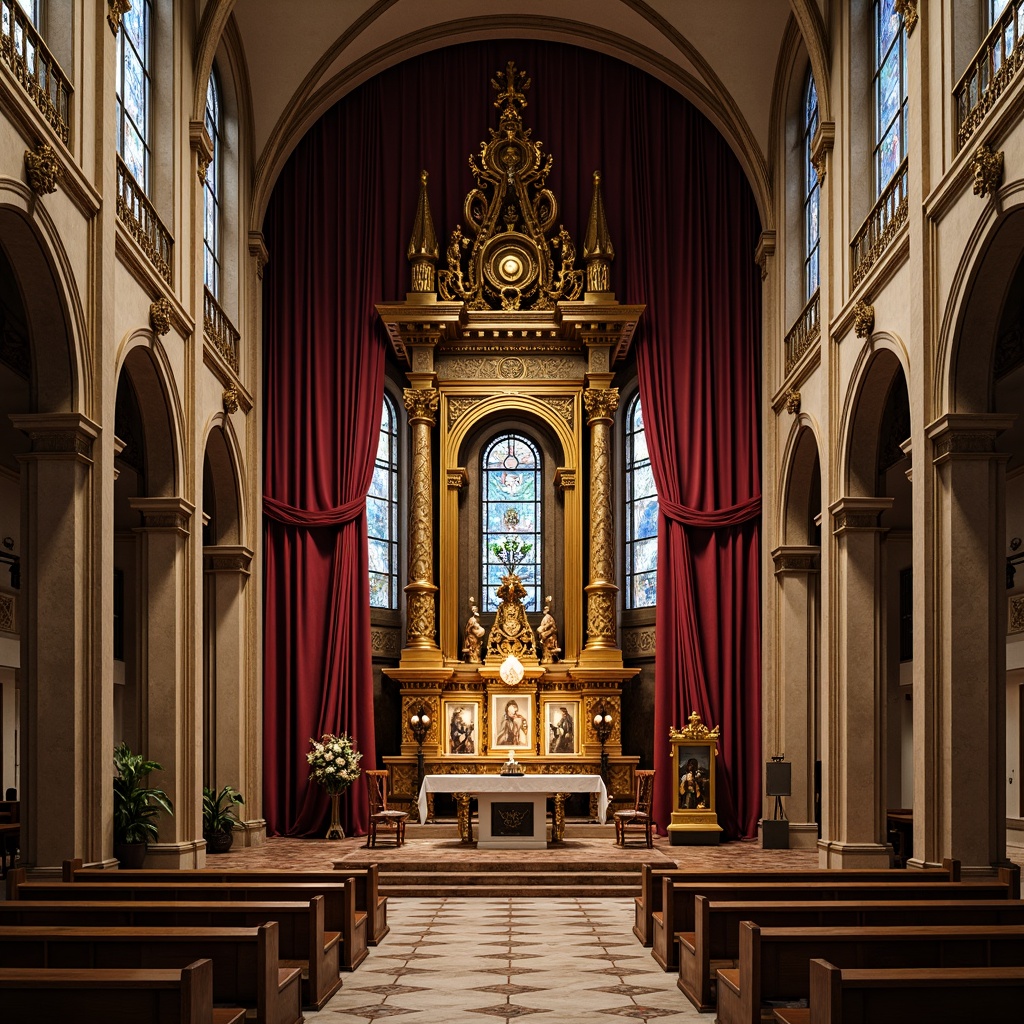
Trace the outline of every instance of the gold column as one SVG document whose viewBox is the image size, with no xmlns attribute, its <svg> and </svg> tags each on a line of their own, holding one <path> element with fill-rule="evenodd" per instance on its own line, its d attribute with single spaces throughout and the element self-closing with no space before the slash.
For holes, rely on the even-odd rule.
<svg viewBox="0 0 1024 1024">
<path fill-rule="evenodd" d="M 611 427 L 619 396 L 617 388 L 586 388 L 582 394 L 589 425 L 592 429 L 590 485 L 591 489 L 590 583 L 584 588 L 588 596 L 587 641 L 582 656 L 583 660 L 614 661 L 621 665 L 621 653 L 617 646 L 615 601 L 618 588 L 614 581 L 614 533 L 612 511 L 612 463 L 610 443 Z M 611 658 L 606 652 L 615 652 Z"/>
<path fill-rule="evenodd" d="M 431 474 L 431 430 L 436 424 L 436 412 L 439 401 L 439 391 L 435 388 L 405 389 L 404 398 L 412 433 L 411 481 L 411 499 L 409 533 L 409 581 L 405 588 L 407 596 L 407 645 L 402 660 L 406 662 L 408 653 L 422 652 L 420 656 L 432 663 L 441 659 L 436 639 L 435 614 L 435 597 L 438 587 L 432 582 L 433 562 L 433 540 Z"/>
</svg>

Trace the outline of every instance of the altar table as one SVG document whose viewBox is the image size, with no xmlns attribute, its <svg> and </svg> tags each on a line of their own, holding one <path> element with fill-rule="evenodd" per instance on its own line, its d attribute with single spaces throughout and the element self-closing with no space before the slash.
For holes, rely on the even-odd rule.
<svg viewBox="0 0 1024 1024">
<path fill-rule="evenodd" d="M 426 775 L 418 795 L 419 821 L 427 821 L 427 793 L 453 793 L 458 799 L 460 836 L 464 842 L 473 842 L 468 799 L 477 796 L 479 816 L 478 848 L 528 849 L 547 848 L 545 802 L 547 795 L 555 798 L 555 809 L 552 834 L 555 842 L 562 841 L 564 826 L 564 799 L 567 794 L 580 792 L 597 793 L 598 820 L 605 823 L 609 799 L 605 784 L 600 775 L 528 774 L 520 776 L 503 776 L 498 774 L 474 775 Z"/>
</svg>

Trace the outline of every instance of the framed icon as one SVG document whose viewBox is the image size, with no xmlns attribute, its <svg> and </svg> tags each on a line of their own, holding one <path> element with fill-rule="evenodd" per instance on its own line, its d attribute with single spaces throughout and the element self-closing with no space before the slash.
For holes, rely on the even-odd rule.
<svg viewBox="0 0 1024 1024">
<path fill-rule="evenodd" d="M 524 750 L 531 749 L 535 746 L 534 727 L 534 710 L 533 695 L 529 693 L 517 693 L 504 692 L 490 694 L 489 720 L 490 724 L 490 750 Z"/>
<path fill-rule="evenodd" d="M 709 729 L 695 712 L 690 715 L 687 725 L 682 730 L 670 729 L 674 798 L 670 824 L 668 828 L 671 845 L 712 844 L 718 843 L 722 830 L 717 820 L 715 797 L 717 748 L 720 737 L 719 726 Z"/>
<path fill-rule="evenodd" d="M 543 702 L 541 719 L 544 738 L 543 753 L 549 756 L 570 756 L 579 754 L 581 737 L 580 718 L 581 702 L 577 699 L 561 699 L 556 696 Z"/>
<path fill-rule="evenodd" d="M 481 705 L 478 697 L 470 697 L 463 699 L 445 699 L 442 703 L 442 738 L 444 754 L 456 756 L 470 755 L 477 756 L 480 752 L 480 735 Z"/>
</svg>

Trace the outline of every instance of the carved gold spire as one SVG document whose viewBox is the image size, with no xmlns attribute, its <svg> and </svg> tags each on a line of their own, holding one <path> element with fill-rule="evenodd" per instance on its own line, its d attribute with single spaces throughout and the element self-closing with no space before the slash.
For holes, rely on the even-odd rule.
<svg viewBox="0 0 1024 1024">
<path fill-rule="evenodd" d="M 595 171 L 593 175 L 594 189 L 585 238 L 583 253 L 587 271 L 586 293 L 608 293 L 610 289 L 610 262 L 614 259 L 615 253 L 608 228 L 601 189 L 601 176 L 599 171 Z"/>
<path fill-rule="evenodd" d="M 427 190 L 428 172 L 422 169 L 420 177 L 421 185 L 413 229 L 406 255 L 412 264 L 412 291 L 422 293 L 436 293 L 435 267 L 439 254 L 438 243 L 432 219 Z"/>
</svg>

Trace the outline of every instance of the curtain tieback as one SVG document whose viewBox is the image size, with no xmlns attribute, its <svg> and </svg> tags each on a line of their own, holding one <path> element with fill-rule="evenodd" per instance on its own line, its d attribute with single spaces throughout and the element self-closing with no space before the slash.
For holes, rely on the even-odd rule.
<svg viewBox="0 0 1024 1024">
<path fill-rule="evenodd" d="M 663 499 L 659 499 L 659 510 L 670 519 L 684 525 L 700 528 L 710 529 L 741 524 L 758 517 L 761 512 L 761 496 L 759 495 L 725 508 L 705 512 Z"/>
<path fill-rule="evenodd" d="M 312 527 L 338 525 L 353 521 L 365 510 L 366 504 L 365 496 L 360 497 L 339 506 L 321 511 L 300 509 L 265 495 L 262 502 L 265 516 L 286 524 Z"/>
</svg>

